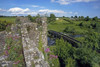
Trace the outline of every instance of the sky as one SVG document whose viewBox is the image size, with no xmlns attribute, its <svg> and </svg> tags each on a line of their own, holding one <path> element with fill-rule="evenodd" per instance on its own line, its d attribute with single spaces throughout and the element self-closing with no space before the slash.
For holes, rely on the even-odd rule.
<svg viewBox="0 0 100 67">
<path fill-rule="evenodd" d="M 85 16 L 93 17 L 98 16 L 100 19 L 100 0 L 0 0 L 0 15 L 13 16 L 25 16 L 30 15 L 34 16 L 38 14 L 38 13 L 42 15 L 47 14 L 48 14 L 48 15 L 52 13 L 56 15 L 57 16 L 64 16 L 68 17 L 77 15 L 78 16 L 83 16 L 87 17 Z"/>
</svg>

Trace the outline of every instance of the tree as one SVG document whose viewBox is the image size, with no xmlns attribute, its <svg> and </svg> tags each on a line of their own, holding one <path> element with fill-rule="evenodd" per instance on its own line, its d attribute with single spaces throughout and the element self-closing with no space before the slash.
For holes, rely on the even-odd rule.
<svg viewBox="0 0 100 67">
<path fill-rule="evenodd" d="M 94 21 L 97 21 L 98 19 L 97 15 L 96 17 L 93 18 Z"/>
<path fill-rule="evenodd" d="M 84 20 L 84 16 L 81 16 L 81 20 Z"/>
<path fill-rule="evenodd" d="M 78 17 L 81 18 L 81 16 Z"/>
<path fill-rule="evenodd" d="M 73 16 L 70 17 L 73 18 Z"/>
<path fill-rule="evenodd" d="M 31 15 L 26 16 L 29 18 L 32 23 L 33 21 L 33 19 Z"/>
<path fill-rule="evenodd" d="M 91 20 L 90 19 L 88 15 L 85 19 L 87 21 Z"/>
<path fill-rule="evenodd" d="M 35 17 L 40 18 L 40 14 L 36 14 L 38 15 Z"/>
<path fill-rule="evenodd" d="M 74 17 L 77 18 L 77 16 Z"/>
<path fill-rule="evenodd" d="M 49 18 L 50 22 L 54 22 L 56 20 L 56 16 L 54 14 L 50 14 L 50 20 Z"/>
<path fill-rule="evenodd" d="M 81 20 L 81 16 L 80 17 L 79 15 L 78 20 Z"/>
<path fill-rule="evenodd" d="M 65 18 L 65 16 L 62 17 Z"/>
</svg>

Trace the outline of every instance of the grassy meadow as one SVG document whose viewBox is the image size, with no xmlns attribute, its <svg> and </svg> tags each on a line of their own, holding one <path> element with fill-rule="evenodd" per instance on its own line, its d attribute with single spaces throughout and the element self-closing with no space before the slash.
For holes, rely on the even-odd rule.
<svg viewBox="0 0 100 67">
<path fill-rule="evenodd" d="M 16 20 L 16 17 L 0 17 L 0 21 L 4 21 L 13 22 Z"/>
</svg>

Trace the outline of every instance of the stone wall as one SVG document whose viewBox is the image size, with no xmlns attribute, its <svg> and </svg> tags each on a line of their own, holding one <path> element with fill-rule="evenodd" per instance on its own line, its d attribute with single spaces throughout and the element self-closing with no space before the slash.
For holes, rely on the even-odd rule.
<svg viewBox="0 0 100 67">
<path fill-rule="evenodd" d="M 38 21 L 37 23 L 33 23 L 27 20 L 29 19 L 26 19 L 25 21 L 25 17 L 23 22 L 21 17 L 20 22 L 22 22 L 21 27 L 22 41 L 24 54 L 26 65 L 26 67 L 49 67 L 49 65 L 47 61 L 46 62 L 43 54 L 38 48 L 39 44 L 38 46 L 39 38 L 40 34 L 42 37 L 43 47 L 46 48 L 47 44 L 47 33 L 46 35 L 47 31 L 46 18 L 41 18 L 41 22 L 42 20 L 41 24 L 43 25 L 38 26 Z M 41 31 L 40 32 L 38 28 L 42 27 L 40 28 L 42 28 L 42 34 Z"/>
<path fill-rule="evenodd" d="M 5 33 L 6 35 L 5 31 L 1 32 L 0 33 L 0 56 L 2 54 L 4 49 L 3 50 L 5 43 Z"/>
<path fill-rule="evenodd" d="M 47 23 L 47 18 L 43 18 L 41 19 L 42 21 L 42 26 L 43 28 L 42 33 L 42 37 L 43 47 L 46 48 L 47 44 L 47 25 L 46 21 Z"/>
</svg>

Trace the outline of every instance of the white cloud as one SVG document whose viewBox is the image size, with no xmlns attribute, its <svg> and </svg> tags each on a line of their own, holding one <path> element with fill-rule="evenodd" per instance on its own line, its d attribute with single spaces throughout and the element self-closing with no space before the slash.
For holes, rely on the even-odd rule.
<svg viewBox="0 0 100 67">
<path fill-rule="evenodd" d="M 77 15 L 79 13 L 77 12 L 66 12 L 62 10 L 58 10 L 54 9 L 56 10 L 46 9 L 42 9 L 34 11 L 29 9 L 30 8 L 25 8 L 25 9 L 17 7 L 12 8 L 8 9 L 7 13 L 8 12 L 10 12 L 11 15 L 37 15 L 39 13 L 41 15 L 43 15 L 47 13 L 49 16 L 50 13 L 54 13 L 56 16 L 60 16 L 73 15 Z M 0 10 L 1 10 L 1 9 L 0 8 Z"/>
<path fill-rule="evenodd" d="M 11 8 L 7 11 L 10 12 L 12 13 L 10 14 L 17 15 L 28 15 L 29 14 L 34 15 L 38 14 L 36 12 L 32 11 L 28 8 L 24 9 L 17 7 L 13 8 Z"/>
<path fill-rule="evenodd" d="M 48 13 L 61 13 L 59 14 L 67 13 L 61 10 L 54 10 L 46 9 L 42 9 L 44 10 L 39 10 L 39 12 Z"/>
<path fill-rule="evenodd" d="M 60 4 L 65 5 L 77 2 L 86 2 L 97 1 L 95 0 L 51 0 L 51 2 L 56 2 Z"/>
<path fill-rule="evenodd" d="M 24 9 L 17 7 L 13 8 L 11 8 L 7 11 L 12 12 L 25 12 L 30 11 L 29 8 Z"/>
</svg>

